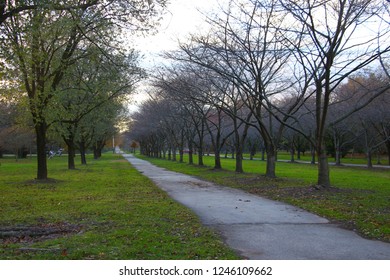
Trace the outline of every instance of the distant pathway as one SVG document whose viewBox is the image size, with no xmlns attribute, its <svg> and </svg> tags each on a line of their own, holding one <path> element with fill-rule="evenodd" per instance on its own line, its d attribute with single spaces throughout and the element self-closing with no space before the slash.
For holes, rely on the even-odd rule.
<svg viewBox="0 0 390 280">
<path fill-rule="evenodd" d="M 148 162 L 137 158 L 132 155 L 124 154 L 125 158 L 139 171 L 151 179 L 174 199 L 194 211 L 200 218 L 203 224 L 217 230 L 222 236 L 226 244 L 235 250 L 245 258 L 252 259 L 291 259 L 295 260 L 304 259 L 318 260 L 323 259 L 348 259 L 352 260 L 359 259 L 383 259 L 390 260 L 390 244 L 382 242 L 363 239 L 352 231 L 342 229 L 323 218 L 286 204 L 266 199 L 234 189 L 220 186 L 186 175 L 174 172 L 155 166 Z"/>
</svg>

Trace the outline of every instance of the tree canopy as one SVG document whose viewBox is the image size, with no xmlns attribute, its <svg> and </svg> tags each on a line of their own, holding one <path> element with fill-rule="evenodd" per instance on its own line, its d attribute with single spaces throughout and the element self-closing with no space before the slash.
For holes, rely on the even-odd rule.
<svg viewBox="0 0 390 280">
<path fill-rule="evenodd" d="M 115 77 L 109 85 L 107 77 L 103 77 L 104 73 L 94 73 L 107 83 L 103 86 L 95 83 L 95 87 L 100 86 L 101 91 L 105 90 L 106 95 L 118 95 L 124 91 L 131 92 L 135 83 L 140 79 L 138 68 L 135 64 L 134 53 L 126 56 L 125 51 L 127 47 L 123 45 L 123 39 L 130 32 L 143 32 L 152 29 L 165 4 L 165 0 L 146 1 L 128 0 L 107 1 L 103 0 L 65 1 L 1 1 L 0 6 L 1 20 L 0 24 L 1 34 L 0 58 L 8 76 L 6 83 L 11 80 L 19 84 L 22 89 L 21 95 L 14 98 L 23 98 L 24 92 L 28 97 L 28 108 L 31 113 L 36 135 L 38 164 L 37 179 L 47 179 L 46 146 L 46 137 L 48 130 L 52 124 L 52 106 L 64 90 L 64 80 L 69 79 L 69 75 L 88 61 L 102 62 L 103 57 L 112 65 L 110 70 L 108 64 L 100 65 L 101 69 L 105 68 L 110 75 L 119 72 L 113 69 L 119 69 L 121 64 L 131 63 L 126 65 L 132 67 L 122 71 L 121 78 Z M 78 104 L 83 97 L 78 93 L 68 91 L 68 102 Z M 107 87 L 117 81 L 115 92 L 111 92 Z M 80 77 L 85 87 L 88 83 L 88 77 Z M 66 86 L 80 87 L 80 83 Z M 83 88 L 89 90 L 93 95 L 93 88 Z M 96 60 L 99 55 L 100 61 Z"/>
</svg>

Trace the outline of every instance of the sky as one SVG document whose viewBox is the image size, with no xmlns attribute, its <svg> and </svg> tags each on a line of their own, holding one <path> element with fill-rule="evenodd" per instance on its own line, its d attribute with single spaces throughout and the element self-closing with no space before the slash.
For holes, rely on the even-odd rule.
<svg viewBox="0 0 390 280">
<path fill-rule="evenodd" d="M 205 28 L 205 23 L 204 16 L 200 11 L 210 11 L 217 5 L 218 1 L 216 0 L 169 0 L 169 4 L 159 27 L 157 35 L 149 35 L 143 38 L 137 38 L 135 44 L 135 48 L 139 50 L 144 57 L 143 66 L 147 68 L 151 68 L 161 60 L 158 56 L 158 54 L 164 51 L 175 50 L 178 46 L 178 39 L 183 40 L 191 33 L 196 32 Z"/>
<path fill-rule="evenodd" d="M 169 2 L 167 9 L 159 26 L 157 34 L 153 35 L 149 35 L 143 38 L 138 37 L 135 41 L 134 47 L 139 50 L 143 58 L 140 63 L 142 67 L 152 73 L 156 68 L 157 65 L 165 60 L 159 56 L 162 52 L 177 49 L 178 47 L 178 40 L 185 41 L 188 36 L 192 33 L 206 31 L 205 14 L 218 10 L 218 3 L 226 4 L 228 0 L 168 0 Z"/>
<path fill-rule="evenodd" d="M 152 73 L 156 66 L 164 61 L 159 55 L 163 52 L 178 49 L 178 40 L 185 40 L 189 34 L 200 31 L 205 28 L 205 16 L 200 12 L 211 12 L 217 5 L 219 0 L 169 0 L 169 4 L 162 20 L 156 34 L 136 38 L 133 42 L 135 49 L 139 50 L 142 58 L 139 65 Z M 137 110 L 139 103 L 148 98 L 145 92 L 148 89 L 146 80 L 146 85 L 141 85 L 138 90 L 138 92 L 129 108 L 132 111 Z"/>
</svg>

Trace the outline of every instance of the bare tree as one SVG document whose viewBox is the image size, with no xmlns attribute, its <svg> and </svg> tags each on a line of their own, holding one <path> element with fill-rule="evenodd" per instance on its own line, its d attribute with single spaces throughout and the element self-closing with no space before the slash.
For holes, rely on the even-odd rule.
<svg viewBox="0 0 390 280">
<path fill-rule="evenodd" d="M 175 103 L 184 111 L 194 130 L 196 137 L 191 140 L 193 145 L 195 145 L 197 149 L 198 161 L 198 165 L 203 165 L 204 141 L 207 131 L 207 119 L 212 109 L 207 102 L 204 96 L 207 91 L 207 83 L 199 78 L 191 72 L 184 69 L 180 69 L 166 68 L 157 79 L 155 86 L 161 89 L 159 92 L 160 97 Z"/>
<path fill-rule="evenodd" d="M 362 0 L 319 0 L 311 1 L 281 0 L 282 7 L 290 14 L 290 29 L 293 34 L 301 34 L 299 44 L 292 44 L 295 48 L 295 56 L 301 67 L 305 84 L 311 84 L 306 81 L 312 80 L 312 87 L 304 87 L 308 95 L 315 95 L 315 111 L 316 129 L 314 142 L 318 159 L 318 185 L 325 187 L 331 186 L 325 141 L 325 137 L 329 108 L 335 88 L 355 72 L 378 60 L 380 54 L 389 52 L 390 48 L 388 44 L 389 26 L 383 26 L 383 10 L 386 4 L 382 1 Z M 334 123 L 345 118 L 352 113 L 364 107 L 370 100 L 364 103 L 353 107 L 337 119 Z M 387 89 L 383 88 L 377 90 L 377 96 L 383 93 Z"/>
<path fill-rule="evenodd" d="M 288 42 L 282 28 L 284 24 L 284 15 L 282 11 L 277 9 L 277 1 L 270 0 L 266 1 L 249 0 L 245 1 L 230 1 L 229 7 L 224 12 L 224 17 L 209 17 L 212 28 L 208 36 L 193 36 L 190 43 L 181 45 L 182 54 L 176 55 L 175 59 L 188 61 L 209 69 L 224 77 L 237 91 L 241 95 L 240 99 L 250 111 L 257 123 L 257 127 L 264 141 L 267 153 L 266 177 L 275 177 L 277 143 L 280 138 L 283 127 L 281 126 L 279 131 L 274 132 L 268 122 L 271 118 L 270 116 L 276 111 L 274 102 L 280 94 L 290 87 L 291 83 L 287 76 L 287 70 L 290 66 L 289 61 L 291 53 L 286 46 Z M 298 99 L 285 110 L 288 112 L 302 102 Z M 254 125 L 250 117 L 248 125 Z"/>
<path fill-rule="evenodd" d="M 135 139 L 139 142 L 141 154 L 158 157 L 160 153 L 161 143 L 165 143 L 166 134 L 160 135 L 160 131 L 161 118 L 162 118 L 161 114 L 164 113 L 161 109 L 160 102 L 157 100 L 149 100 L 142 103 L 138 111 L 132 114 L 132 120 L 131 131 L 133 139 Z"/>
</svg>

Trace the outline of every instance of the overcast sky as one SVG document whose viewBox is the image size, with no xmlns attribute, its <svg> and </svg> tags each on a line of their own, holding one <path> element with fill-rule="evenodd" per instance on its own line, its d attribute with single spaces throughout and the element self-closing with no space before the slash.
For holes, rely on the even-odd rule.
<svg viewBox="0 0 390 280">
<path fill-rule="evenodd" d="M 137 38 L 133 42 L 135 49 L 139 50 L 143 58 L 141 61 L 140 66 L 153 73 L 156 65 L 163 62 L 163 59 L 159 56 L 162 52 L 177 49 L 178 47 L 178 39 L 183 40 L 191 33 L 198 32 L 205 28 L 205 18 L 200 11 L 205 12 L 211 12 L 217 5 L 220 0 L 169 0 L 170 4 L 169 4 L 158 29 L 158 33 L 154 35 L 149 35 L 141 38 Z M 139 103 L 147 99 L 148 85 L 147 80 L 146 83 L 139 86 L 136 96 L 134 96 L 132 104 L 128 107 L 132 111 L 137 110 Z M 134 40 L 133 36 L 131 40 Z"/>
<path fill-rule="evenodd" d="M 204 17 L 198 10 L 205 12 L 206 11 L 212 11 L 219 1 L 215 0 L 170 0 L 166 12 L 156 35 L 150 35 L 144 38 L 138 38 L 135 43 L 135 48 L 141 51 L 145 58 L 143 62 L 143 66 L 149 68 L 159 61 L 158 54 L 163 51 L 176 49 L 178 45 L 177 40 L 184 40 L 189 34 L 203 29 L 205 25 Z"/>
</svg>

